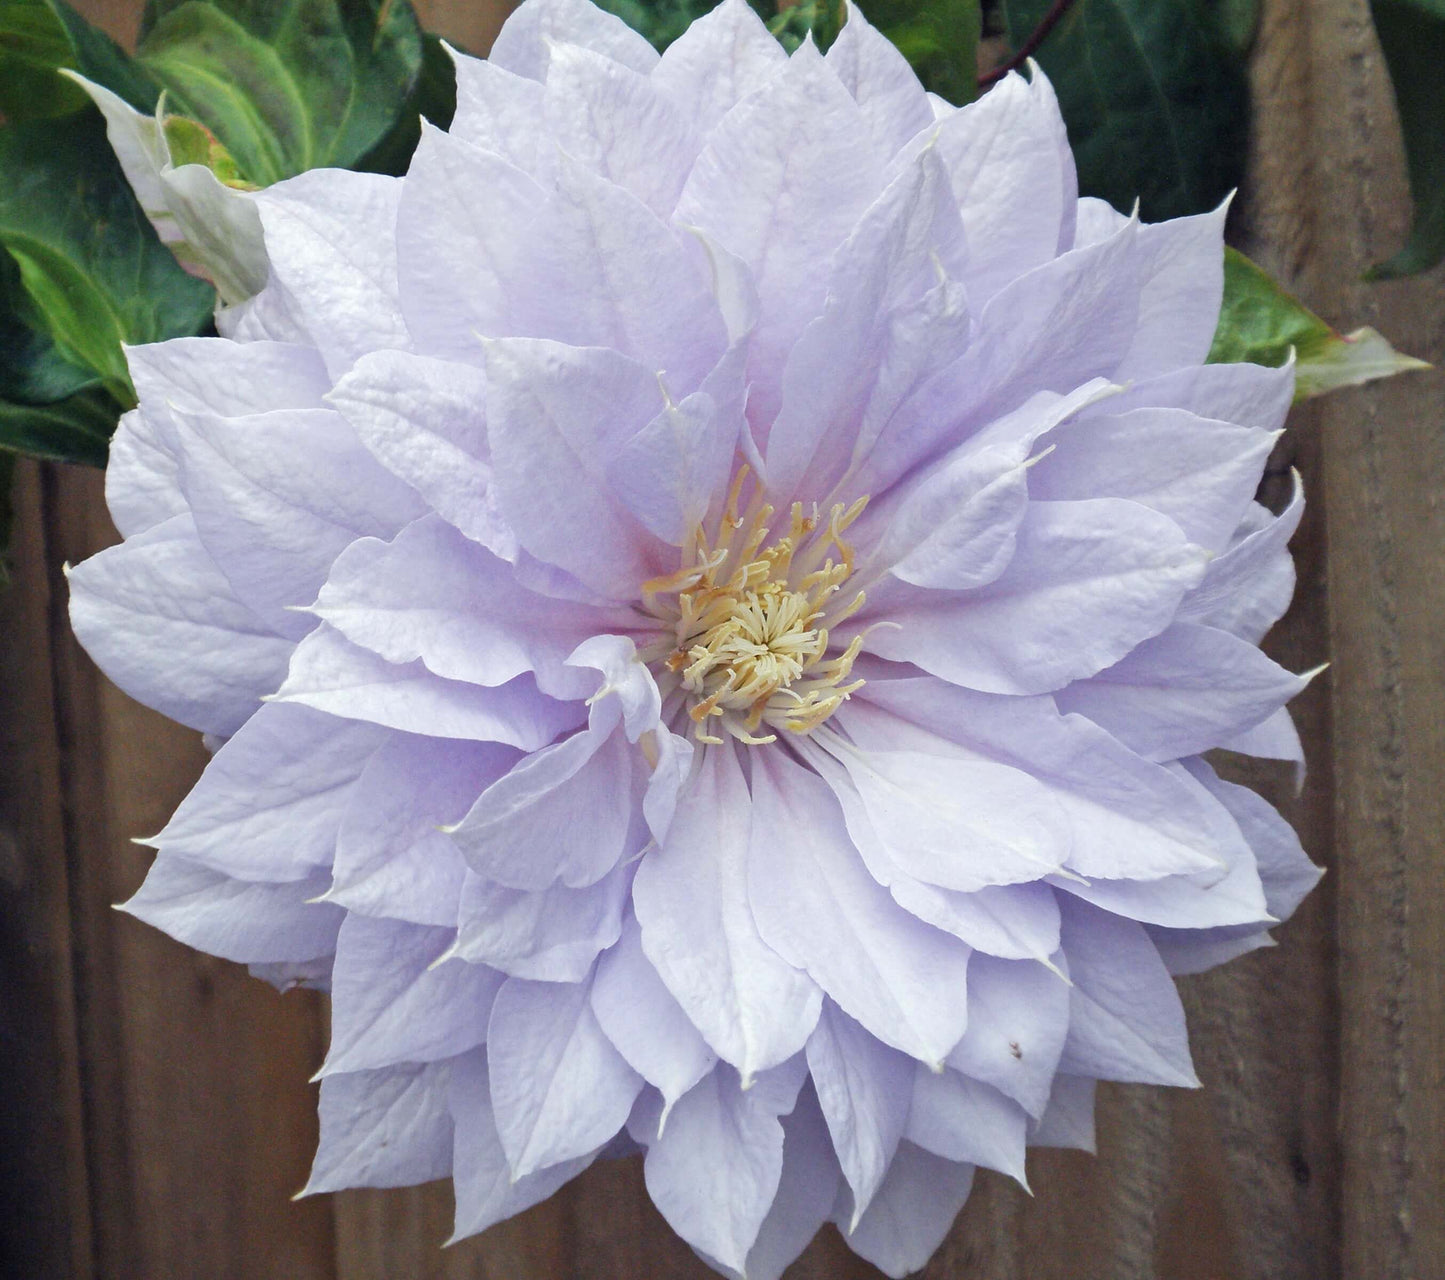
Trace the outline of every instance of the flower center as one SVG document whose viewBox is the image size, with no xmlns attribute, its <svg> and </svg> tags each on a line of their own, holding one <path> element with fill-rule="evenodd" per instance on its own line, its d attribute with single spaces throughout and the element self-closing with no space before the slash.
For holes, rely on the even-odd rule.
<svg viewBox="0 0 1445 1280">
<path fill-rule="evenodd" d="M 652 665 L 665 703 L 686 708 L 699 742 L 722 744 L 721 731 L 751 746 L 776 741 L 777 730 L 806 734 L 825 721 L 864 681 L 847 682 L 864 637 L 858 635 L 843 651 L 829 655 L 829 634 L 865 603 L 861 590 L 845 602 L 838 594 L 854 570 L 854 553 L 842 535 L 863 511 L 869 499 L 834 506 L 825 520 L 816 509 L 793 503 L 786 533 L 770 542 L 774 509 L 755 495 L 745 515 L 738 507 L 750 470 L 743 466 L 735 478 L 714 540 L 699 525 L 683 551 L 683 566 L 675 573 L 643 584 L 643 607 L 666 625 L 662 635 L 641 654 Z"/>
</svg>

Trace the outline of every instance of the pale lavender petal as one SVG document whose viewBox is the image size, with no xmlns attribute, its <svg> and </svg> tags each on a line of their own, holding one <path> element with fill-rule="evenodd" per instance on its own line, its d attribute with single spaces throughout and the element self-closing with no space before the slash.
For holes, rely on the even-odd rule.
<svg viewBox="0 0 1445 1280">
<path fill-rule="evenodd" d="M 121 908 L 186 944 L 230 960 L 250 964 L 306 961 L 333 953 L 344 911 L 314 900 L 325 891 L 327 880 L 323 874 L 307 880 L 272 883 L 234 880 L 183 859 L 158 855 L 140 889 Z"/>
<path fill-rule="evenodd" d="M 1032 502 L 1018 530 L 1016 552 L 1007 569 L 989 584 L 967 592 L 890 589 L 887 617 L 901 625 L 869 633 L 864 647 L 880 656 L 915 664 L 953 683 L 987 692 L 1022 694 L 1047 692 L 1103 669 L 1167 626 L 1185 592 L 1199 582 L 1207 565 L 1206 552 L 1188 542 L 1175 523 L 1139 505 L 1122 499 L 1104 498 L 1073 502 Z M 876 599 L 859 620 L 873 620 L 880 609 Z"/>
<path fill-rule="evenodd" d="M 328 399 L 348 421 L 366 448 L 393 474 L 416 490 L 429 507 L 466 535 L 507 559 L 515 558 L 515 539 L 498 512 L 490 484 L 491 471 L 484 413 L 486 384 L 481 370 L 468 365 L 400 352 L 383 351 L 364 356 L 336 385 Z"/>
<path fill-rule="evenodd" d="M 1263 654 L 1257 647 L 1216 628 L 1179 621 L 1157 636 L 1142 642 L 1120 661 L 1089 679 L 1066 686 L 1054 696 L 1061 712 L 1084 714 L 1139 754 L 1155 761 L 1169 761 L 1208 750 L 1258 725 L 1306 687 L 1310 678 L 1288 672 Z"/>
<path fill-rule="evenodd" d="M 559 43 L 579 44 L 645 75 L 659 59 L 649 43 L 615 16 L 583 0 L 526 0 L 505 22 L 490 51 L 489 61 L 508 71 L 537 80 L 547 79 L 552 46 Z"/>
<path fill-rule="evenodd" d="M 963 1033 L 968 1012 L 958 993 L 964 988 L 970 951 L 956 939 L 920 924 L 900 908 L 871 876 L 850 840 L 839 805 L 822 779 L 776 752 L 753 764 L 753 835 L 749 854 L 748 893 L 753 917 L 767 945 L 811 976 L 838 1005 L 884 1043 L 929 1062 L 939 1062 Z"/>
<path fill-rule="evenodd" d="M 664 1130 L 650 1143 L 644 1166 L 646 1183 L 655 1204 L 676 1232 L 696 1249 L 740 1271 L 767 1215 L 779 1185 L 783 1161 L 783 1129 L 778 1117 L 793 1109 L 803 1075 L 782 1067 L 759 1076 L 749 1088 L 743 1089 L 736 1071 L 721 1063 L 674 1106 Z"/>
<path fill-rule="evenodd" d="M 975 1167 L 938 1157 L 906 1141 L 901 1143 L 886 1180 L 855 1229 L 846 1230 L 851 1211 L 845 1189 L 841 1191 L 833 1216 L 850 1248 L 896 1280 L 920 1269 L 939 1246 L 970 1193 Z"/>
<path fill-rule="evenodd" d="M 1222 629 L 1256 645 L 1287 608 L 1295 586 L 1294 564 L 1286 549 L 1303 515 L 1303 490 L 1296 479 L 1294 494 L 1286 509 L 1275 518 L 1259 508 L 1248 532 L 1211 563 L 1201 583 L 1180 603 L 1179 620 L 1202 623 Z"/>
<path fill-rule="evenodd" d="M 1029 1136 L 1029 1145 L 1082 1150 L 1092 1153 L 1096 1150 L 1094 1115 L 1096 1081 L 1090 1077 L 1060 1074 L 1055 1077 L 1047 1108 Z"/>
<path fill-rule="evenodd" d="M 677 222 L 701 229 L 748 266 L 757 282 L 760 312 L 750 365 L 753 389 L 748 413 L 756 433 L 770 423 L 780 403 L 782 369 L 786 355 L 807 322 L 822 311 L 827 279 L 815 269 L 841 244 L 882 185 L 882 160 L 875 152 L 859 107 L 814 49 L 805 45 L 780 74 L 738 105 L 712 131 L 677 205 Z"/>
<path fill-rule="evenodd" d="M 641 926 L 643 949 L 662 979 L 712 1049 L 750 1080 L 757 1073 L 784 1061 L 801 1049 L 819 1016 L 822 995 L 815 982 L 769 946 L 761 936 L 750 901 L 748 861 L 753 806 L 733 746 L 706 747 L 698 773 L 681 799 L 664 843 L 642 860 L 634 885 L 634 907 Z"/>
<path fill-rule="evenodd" d="M 322 1082 L 319 1095 L 320 1140 L 305 1195 L 361 1186 L 383 1187 L 406 1186 L 446 1176 L 452 1172 L 453 1125 L 448 1104 L 450 1066 L 444 1062 L 409 1063 L 377 1070 L 327 1076 Z"/>
<path fill-rule="evenodd" d="M 444 740 L 393 731 L 367 762 L 356 785 L 350 790 L 336 839 L 332 884 L 325 899 L 362 915 L 391 917 L 419 924 L 456 927 L 460 892 L 467 873 L 465 859 L 440 827 L 459 820 L 482 791 L 516 763 L 519 752 L 502 744 Z"/>
<path fill-rule="evenodd" d="M 871 681 L 848 708 L 847 730 L 864 750 L 906 748 L 947 753 L 946 743 L 954 743 L 966 757 L 992 759 L 1022 769 L 1044 785 L 1069 819 L 1072 837 L 1068 858 L 1069 869 L 1086 877 L 1150 879 L 1173 874 L 1222 873 L 1225 862 L 1210 842 L 1210 810 L 1188 786 L 1162 766 L 1144 760 L 1082 716 L 1061 716 L 1051 698 L 1023 699 L 977 694 L 925 678 Z"/>
<path fill-rule="evenodd" d="M 925 922 L 954 935 L 974 949 L 1001 958 L 1045 960 L 1057 950 L 1059 934 L 1058 910 L 1049 886 L 1039 883 L 990 886 L 966 893 L 940 888 L 899 873 L 889 876 L 889 889 L 897 903 Z"/>
<path fill-rule="evenodd" d="M 561 151 L 631 193 L 664 219 L 670 216 L 701 143 L 690 117 L 647 77 L 606 56 L 573 44 L 557 44 L 552 47 L 542 108 L 546 124 Z"/>
<path fill-rule="evenodd" d="M 262 706 L 215 755 L 199 781 L 152 843 L 157 849 L 236 879 L 279 882 L 309 879 L 330 866 L 337 841 L 337 833 L 356 780 L 388 734 L 375 726 L 336 719 L 304 707 L 273 703 Z"/>
<path fill-rule="evenodd" d="M 620 935 L 622 915 L 630 889 L 632 867 L 621 865 L 593 884 L 577 890 L 560 883 L 537 891 L 505 888 L 470 872 L 461 891 L 456 946 L 457 954 L 470 962 L 489 965 L 509 975 L 553 983 L 578 983 L 587 977 L 598 954 L 615 943 Z"/>
<path fill-rule="evenodd" d="M 806 1084 L 792 1111 L 782 1119 L 784 1135 L 783 1162 L 778 1191 L 747 1258 L 745 1273 L 749 1280 L 778 1280 L 828 1218 L 835 1201 L 840 1169 L 813 1089 Z"/>
<path fill-rule="evenodd" d="M 1016 1101 L 1029 1115 L 1039 1115 L 1049 1098 L 1049 1088 L 1059 1062 L 1069 1018 L 1069 981 L 1054 963 L 1046 966 L 1036 961 L 1010 961 L 976 954 L 968 973 L 968 1029 L 948 1056 L 948 1066 L 974 1079 L 986 1082 Z"/>
<path fill-rule="evenodd" d="M 539 125 L 543 112 L 544 86 L 540 81 L 511 72 L 490 61 L 466 55 L 448 46 L 456 77 L 457 104 L 452 122 L 447 131 L 452 137 L 500 156 L 528 173 L 539 174 L 551 163 L 551 140 Z"/>
<path fill-rule="evenodd" d="M 1133 342 L 1115 373 L 1119 381 L 1135 381 L 1183 368 L 1197 369 L 1206 361 L 1217 326 L 1224 289 L 1223 262 L 1223 233 L 1229 200 L 1211 212 L 1141 227 L 1137 241 L 1138 255 L 1145 279 L 1140 298 L 1138 328 Z"/>
<path fill-rule="evenodd" d="M 521 890 L 541 890 L 558 883 L 577 889 L 600 880 L 626 855 L 639 851 L 632 841 L 634 800 L 631 778 L 635 753 L 622 733 L 614 732 L 615 719 L 532 753 L 486 789 L 459 823 L 447 830 L 473 871 L 498 884 Z"/>
<path fill-rule="evenodd" d="M 686 113 L 700 132 L 710 131 L 736 104 L 780 75 L 789 63 L 781 47 L 746 0 L 726 0 L 693 22 L 666 50 L 650 75 L 653 86 L 672 99 L 679 110 Z"/>
<path fill-rule="evenodd" d="M 621 601 L 637 598 L 642 583 L 672 567 L 661 543 L 627 510 L 605 481 L 611 452 L 648 424 L 665 405 L 655 372 L 613 351 L 510 338 L 487 344 L 489 430 L 499 505 L 522 545 L 541 560 L 560 567 L 606 597 Z"/>
<path fill-rule="evenodd" d="M 910 1096 L 915 1064 L 909 1057 L 882 1044 L 829 1000 L 807 1045 L 808 1069 L 842 1169 L 852 1191 L 854 1211 L 851 1225 L 855 1225 L 884 1179 L 908 1121 Z"/>
<path fill-rule="evenodd" d="M 1194 1087 L 1198 1084 L 1190 1059 L 1183 1013 L 1174 985 L 1142 927 L 1074 899 L 1062 901 L 1063 941 L 1071 983 L 1069 1030 L 1060 1061 L 1061 1072 L 1109 1079 Z"/>
<path fill-rule="evenodd" d="M 577 706 L 542 696 L 531 677 L 523 675 L 497 689 L 446 680 L 427 671 L 420 662 L 394 665 L 353 644 L 323 623 L 295 648 L 290 669 L 275 699 L 299 703 L 340 716 L 440 738 L 456 738 L 503 743 L 527 751 L 537 750 L 581 720 Z"/>
<path fill-rule="evenodd" d="M 1223 551 L 1253 499 L 1263 467 L 1278 437 L 1272 433 L 1203 418 L 1175 408 L 1136 409 L 1120 414 L 1107 413 L 1106 403 L 1087 416 L 1051 432 L 1045 442 L 1053 447 L 1029 472 L 1030 497 L 1057 500 L 1106 497 L 1127 498 L 1171 518 L 1191 542 L 1214 551 Z"/>
<path fill-rule="evenodd" d="M 492 1103 L 486 1051 L 477 1050 L 452 1060 L 449 1105 L 454 1123 L 453 1174 L 456 1203 L 456 1221 L 452 1241 L 472 1235 L 549 1197 L 591 1163 L 595 1152 L 514 1179 L 500 1140 Z"/>
<path fill-rule="evenodd" d="M 1025 1141 L 1029 1118 L 1022 1107 L 991 1086 L 952 1070 L 936 1072 L 920 1064 L 914 1064 L 912 1094 L 905 1137 L 920 1148 L 954 1161 L 992 1168 L 1009 1175 L 1026 1187 L 1025 1167 Z"/>
<path fill-rule="evenodd" d="M 491 1095 L 499 1135 L 514 1179 L 580 1157 L 605 1143 L 621 1128 L 643 1083 L 604 1035 L 589 1002 L 590 981 L 579 983 L 537 982 L 509 977 L 496 998 L 487 1032 Z"/>
<path fill-rule="evenodd" d="M 1036 74 L 1031 82 L 1011 74 L 982 97 L 939 124 L 934 144 L 948 167 L 971 248 L 970 272 L 966 282 L 971 297 L 980 305 L 1017 277 L 1055 258 L 1061 246 L 1072 241 L 1075 189 L 1073 163 L 1064 140 L 1064 127 L 1053 92 L 1046 79 Z"/>
<path fill-rule="evenodd" d="M 505 976 L 482 965 L 444 958 L 453 947 L 453 930 L 367 917 L 349 913 L 339 933 L 332 990 L 332 1038 L 322 1075 L 446 1059 L 482 1044 L 487 1036 L 488 1018 Z"/>
<path fill-rule="evenodd" d="M 593 1009 L 604 1032 L 629 1064 L 662 1094 L 661 1122 L 665 1130 L 669 1109 L 708 1073 L 718 1060 L 665 985 L 642 950 L 641 934 L 635 918 L 630 913 L 624 922 L 618 942 L 599 959 L 591 994 Z"/>
<path fill-rule="evenodd" d="M 336 559 L 311 611 L 351 641 L 396 665 L 419 661 L 436 676 L 473 685 L 498 686 L 530 672 L 544 693 L 567 700 L 586 696 L 595 681 L 565 665 L 569 655 L 587 636 L 627 619 L 617 610 L 617 617 L 531 592 L 519 583 L 511 566 L 434 514 L 415 521 L 388 542 L 372 538 L 355 541 Z"/>
<path fill-rule="evenodd" d="M 1068 981 L 1056 967 L 1033 961 L 1013 961 L 975 954 L 968 977 L 969 1025 L 964 1035 L 948 1056 L 947 1064 L 964 1075 L 993 1086 L 1032 1115 L 1039 1116 L 1047 1104 L 1068 1027 L 1070 995 Z"/>
<path fill-rule="evenodd" d="M 336 556 L 359 536 L 389 536 L 425 511 L 415 493 L 383 468 L 363 447 L 343 417 L 327 409 L 287 411 L 230 418 L 210 413 L 193 414 L 172 408 L 179 459 L 179 484 L 191 508 L 199 538 L 236 591 L 275 631 L 300 640 L 315 623 L 297 610 L 311 604 Z M 318 486 L 314 479 L 318 471 L 339 477 L 334 484 Z"/>
<path fill-rule="evenodd" d="M 411 340 L 398 306 L 395 231 L 401 180 L 376 174 L 326 169 L 309 171 L 256 194 L 272 276 L 266 292 L 280 290 L 335 377 L 364 353 L 383 347 L 407 348 Z"/>
<path fill-rule="evenodd" d="M 124 692 L 190 727 L 224 736 L 234 733 L 283 679 L 293 645 L 270 629 L 256 613 L 240 601 L 199 540 L 193 519 L 187 514 L 173 517 L 69 570 L 71 626 L 89 654 Z"/>
<path fill-rule="evenodd" d="M 846 23 L 827 53 L 826 63 L 858 102 L 879 154 L 887 156 L 897 152 L 905 143 L 933 123 L 933 113 L 922 85 L 897 47 L 868 23 L 860 8 L 849 3 Z"/>
</svg>

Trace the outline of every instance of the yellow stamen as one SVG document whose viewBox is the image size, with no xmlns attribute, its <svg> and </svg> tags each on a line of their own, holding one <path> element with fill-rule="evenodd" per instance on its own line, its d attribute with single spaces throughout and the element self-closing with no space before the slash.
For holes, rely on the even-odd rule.
<svg viewBox="0 0 1445 1280">
<path fill-rule="evenodd" d="M 834 599 L 854 570 L 855 552 L 843 535 L 864 511 L 868 498 L 833 506 L 826 516 L 798 501 L 789 508 L 787 533 L 770 541 L 775 510 L 755 494 L 745 512 L 742 499 L 751 472 L 743 465 L 734 478 L 714 537 L 699 526 L 688 540 L 683 565 L 674 573 L 642 584 L 643 607 L 666 623 L 672 646 L 659 639 L 642 650 L 670 691 L 683 690 L 698 742 L 721 743 L 720 730 L 748 746 L 776 742 L 777 734 L 758 731 L 770 729 L 806 734 L 828 719 L 863 682 L 846 683 L 863 641 L 855 636 L 843 651 L 829 656 L 830 633 L 864 606 L 863 592 L 834 607 Z"/>
</svg>

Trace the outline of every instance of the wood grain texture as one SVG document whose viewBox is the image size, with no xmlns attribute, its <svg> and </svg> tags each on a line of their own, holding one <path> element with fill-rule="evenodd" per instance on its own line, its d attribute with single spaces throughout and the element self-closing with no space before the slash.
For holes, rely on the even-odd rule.
<svg viewBox="0 0 1445 1280">
<path fill-rule="evenodd" d="M 1334 664 L 1293 706 L 1312 764 L 1300 795 L 1286 771 L 1232 762 L 1230 768 L 1278 803 L 1331 874 L 1268 950 L 1182 984 L 1203 1091 L 1104 1086 L 1099 1097 L 1099 1154 L 1033 1152 L 1028 1171 L 1033 1194 L 986 1172 L 925 1277 L 936 1280 L 1445 1280 L 1445 673 L 1445 376 L 1435 373 L 1337 395 L 1297 412 L 1271 466 L 1267 497 L 1279 498 L 1297 466 L 1312 500 L 1295 547 L 1301 581 L 1295 604 L 1266 646 L 1292 669 Z M 703 1280 L 711 1274 L 669 1233 L 647 1198 L 636 1159 L 593 1168 L 550 1201 L 478 1237 L 444 1249 L 452 1211 L 448 1186 L 346 1193 L 293 1204 L 315 1141 L 313 1071 L 323 1054 L 324 1010 L 314 996 L 276 994 L 235 967 L 197 955 L 109 908 L 137 885 L 149 855 L 128 840 L 157 830 L 206 759 L 197 739 L 121 696 L 87 663 L 64 626 L 62 566 L 113 540 L 95 474 L 22 466 L 13 586 L 0 603 L 0 1033 L 8 1103 L 0 1112 L 0 1273 L 50 1280 Z M 1251 75 L 1257 101 L 1249 184 L 1231 214 L 1231 234 L 1336 324 L 1374 324 L 1405 350 L 1445 360 L 1445 279 L 1361 285 L 1361 271 L 1402 242 L 1409 213 L 1398 135 L 1365 0 L 1266 0 Z M 486 49 L 506 8 L 495 0 L 420 3 L 426 23 L 471 50 Z M 879 1274 L 853 1257 L 830 1227 L 788 1273 L 788 1280 L 864 1280 Z M 125 40 L 139 15 L 136 0 L 88 0 L 78 6 Z"/>
</svg>

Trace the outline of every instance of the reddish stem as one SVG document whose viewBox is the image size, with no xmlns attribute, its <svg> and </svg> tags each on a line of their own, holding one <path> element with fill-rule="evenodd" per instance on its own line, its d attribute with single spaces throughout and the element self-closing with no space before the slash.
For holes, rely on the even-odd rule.
<svg viewBox="0 0 1445 1280">
<path fill-rule="evenodd" d="M 1055 0 L 1035 29 L 1011 58 L 978 79 L 978 88 L 984 89 L 1020 67 L 1033 55 L 1072 6 L 1075 0 Z"/>
</svg>

